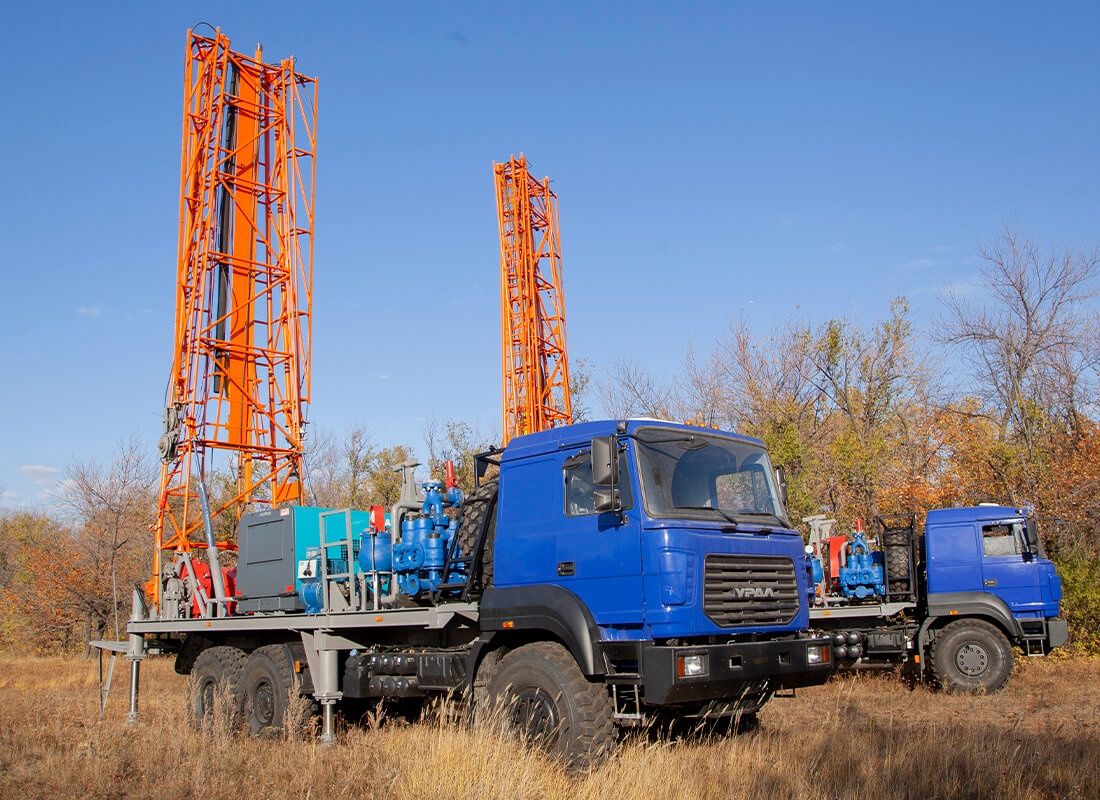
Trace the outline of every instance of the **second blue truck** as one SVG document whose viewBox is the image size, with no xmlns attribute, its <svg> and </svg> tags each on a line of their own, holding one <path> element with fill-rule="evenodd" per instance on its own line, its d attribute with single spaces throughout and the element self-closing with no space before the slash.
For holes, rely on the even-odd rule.
<svg viewBox="0 0 1100 800">
<path fill-rule="evenodd" d="M 832 521 L 819 517 L 809 518 L 816 601 L 811 616 L 815 628 L 834 637 L 834 656 L 840 667 L 882 666 L 910 661 L 922 675 L 950 691 L 992 691 L 1002 688 L 1010 678 L 1017 648 L 1027 656 L 1042 656 L 1067 643 L 1069 627 L 1060 615 L 1061 581 L 1053 563 L 1043 553 L 1035 517 L 1028 509 L 991 504 L 929 511 L 921 531 L 913 514 L 881 519 L 874 539 L 858 529 L 849 536 L 831 536 Z"/>
</svg>

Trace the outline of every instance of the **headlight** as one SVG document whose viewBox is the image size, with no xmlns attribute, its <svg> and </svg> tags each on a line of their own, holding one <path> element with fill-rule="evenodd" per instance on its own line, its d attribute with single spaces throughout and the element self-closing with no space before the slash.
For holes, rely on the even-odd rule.
<svg viewBox="0 0 1100 800">
<path fill-rule="evenodd" d="M 677 657 L 676 671 L 678 678 L 689 678 L 702 677 L 708 675 L 708 662 L 706 654 L 697 654 L 693 655 L 682 655 Z"/>
<path fill-rule="evenodd" d="M 820 664 L 829 662 L 830 658 L 830 649 L 828 645 L 809 645 L 807 648 L 807 664 Z"/>
</svg>

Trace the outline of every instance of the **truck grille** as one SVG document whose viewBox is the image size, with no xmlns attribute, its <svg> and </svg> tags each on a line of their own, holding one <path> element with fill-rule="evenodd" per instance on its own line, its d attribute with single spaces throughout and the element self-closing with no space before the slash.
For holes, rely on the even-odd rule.
<svg viewBox="0 0 1100 800">
<path fill-rule="evenodd" d="M 704 613 L 719 626 L 728 627 L 771 625 L 785 625 L 791 622 L 799 610 L 800 600 L 793 562 L 789 558 L 778 557 L 711 554 L 705 558 L 703 601 Z"/>
</svg>

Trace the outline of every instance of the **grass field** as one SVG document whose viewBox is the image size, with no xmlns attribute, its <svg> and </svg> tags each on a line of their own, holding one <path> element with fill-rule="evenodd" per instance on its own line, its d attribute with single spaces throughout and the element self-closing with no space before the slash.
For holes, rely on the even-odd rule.
<svg viewBox="0 0 1100 800">
<path fill-rule="evenodd" d="M 589 774 L 569 775 L 540 754 L 503 737 L 437 719 L 412 725 L 389 721 L 345 731 L 339 746 L 325 747 L 311 739 L 251 740 L 217 725 L 203 737 L 187 728 L 183 713 L 188 681 L 174 674 L 170 661 L 148 661 L 143 676 L 143 719 L 136 727 L 125 725 L 126 672 L 120 669 L 106 719 L 98 720 L 94 661 L 5 657 L 0 663 L 0 798 L 108 797 L 113 798 L 396 798 L 726 798 L 877 798 L 1100 798 L 1100 660 L 1046 660 L 1021 663 L 1007 692 L 992 696 L 956 697 L 908 687 L 890 676 L 845 677 L 791 699 L 774 700 L 761 715 L 762 726 L 754 734 L 676 742 L 638 738 L 627 743 L 609 763 Z"/>
</svg>

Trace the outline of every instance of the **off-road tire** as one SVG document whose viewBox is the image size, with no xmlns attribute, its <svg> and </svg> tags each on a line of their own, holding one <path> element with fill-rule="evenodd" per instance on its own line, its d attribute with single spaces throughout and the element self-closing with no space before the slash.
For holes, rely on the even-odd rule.
<svg viewBox="0 0 1100 800">
<path fill-rule="evenodd" d="M 911 592 L 913 588 L 910 559 L 911 550 L 908 531 L 892 532 L 888 531 L 883 534 L 883 546 L 888 583 L 888 589 L 891 594 L 897 594 Z"/>
<path fill-rule="evenodd" d="M 903 546 L 892 546 L 887 545 L 885 551 L 886 562 L 889 584 L 888 588 L 891 594 L 898 594 L 911 591 L 912 585 L 910 570 L 909 549 Z"/>
<path fill-rule="evenodd" d="M 538 642 L 522 646 L 505 654 L 490 676 L 485 694 L 487 701 L 503 714 L 506 727 L 521 734 L 559 759 L 570 769 L 584 769 L 601 763 L 613 751 L 617 736 L 610 694 L 605 684 L 588 681 L 569 652 L 562 645 L 551 642 Z"/>
<path fill-rule="evenodd" d="M 247 659 L 246 654 L 238 648 L 227 646 L 215 646 L 202 651 L 195 659 L 191 671 L 193 686 L 191 697 L 190 720 L 195 728 L 201 730 L 208 716 L 216 709 L 219 698 L 225 698 L 229 704 L 230 724 L 235 729 L 240 723 L 240 701 L 241 697 L 240 680 L 243 667 Z"/>
<path fill-rule="evenodd" d="M 249 655 L 240 675 L 240 714 L 251 735 L 269 735 L 284 730 L 287 712 L 290 707 L 290 693 L 295 685 L 294 661 L 284 644 L 262 646 Z"/>
<path fill-rule="evenodd" d="M 465 555 L 472 553 L 476 546 L 478 537 L 487 523 L 489 526 L 483 546 L 480 569 L 480 585 L 482 589 L 490 587 L 493 581 L 493 545 L 499 480 L 494 478 L 485 482 L 464 501 L 462 515 L 457 533 L 459 545 Z M 476 565 L 472 565 L 470 569 L 472 575 L 476 572 Z"/>
<path fill-rule="evenodd" d="M 976 619 L 963 619 L 951 623 L 937 632 L 931 647 L 931 671 L 940 688 L 950 693 L 969 693 L 994 692 L 1004 687 L 1010 678 L 1014 661 L 1014 652 L 1011 644 L 1002 631 L 990 623 Z"/>
</svg>

